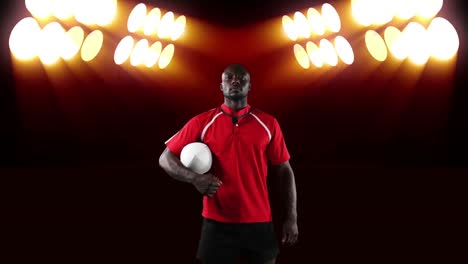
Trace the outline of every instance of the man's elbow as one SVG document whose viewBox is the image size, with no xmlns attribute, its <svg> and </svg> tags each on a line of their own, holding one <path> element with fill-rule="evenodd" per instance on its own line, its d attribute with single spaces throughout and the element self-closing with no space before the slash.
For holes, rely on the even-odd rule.
<svg viewBox="0 0 468 264">
<path fill-rule="evenodd" d="M 166 170 L 168 166 L 168 162 L 167 155 L 166 151 L 165 151 L 160 155 L 158 163 L 161 168 L 165 170 Z"/>
</svg>

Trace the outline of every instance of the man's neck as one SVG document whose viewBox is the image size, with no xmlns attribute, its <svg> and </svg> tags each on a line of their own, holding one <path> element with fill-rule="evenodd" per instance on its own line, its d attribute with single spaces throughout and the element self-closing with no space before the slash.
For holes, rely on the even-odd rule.
<svg viewBox="0 0 468 264">
<path fill-rule="evenodd" d="M 239 100 L 234 100 L 236 101 L 226 98 L 225 97 L 224 103 L 231 109 L 235 111 L 237 111 L 246 107 L 247 107 L 247 98 L 246 98 Z"/>
</svg>

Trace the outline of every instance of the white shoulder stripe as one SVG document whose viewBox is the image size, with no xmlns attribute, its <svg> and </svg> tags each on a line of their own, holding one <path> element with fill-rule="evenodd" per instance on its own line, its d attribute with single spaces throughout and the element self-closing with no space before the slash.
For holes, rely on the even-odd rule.
<svg viewBox="0 0 468 264">
<path fill-rule="evenodd" d="M 264 128 L 268 134 L 269 138 L 270 142 L 272 137 L 270 131 L 266 125 L 254 114 L 252 113 L 249 114 L 252 115 Z"/>
<path fill-rule="evenodd" d="M 166 144 L 176 136 L 180 131 L 179 131 L 170 138 L 166 141 L 165 140 L 165 144 Z"/>
<path fill-rule="evenodd" d="M 221 112 L 217 114 L 212 118 L 212 119 L 204 128 L 201 135 L 201 140 L 203 141 L 205 134 L 208 128 L 212 125 L 216 118 L 222 114 L 222 112 Z"/>
</svg>

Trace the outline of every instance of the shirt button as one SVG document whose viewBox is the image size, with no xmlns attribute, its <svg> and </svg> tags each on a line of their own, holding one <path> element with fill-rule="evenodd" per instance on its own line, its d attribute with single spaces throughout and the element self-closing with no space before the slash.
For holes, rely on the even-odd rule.
<svg viewBox="0 0 468 264">
<path fill-rule="evenodd" d="M 237 127 L 240 125 L 236 124 L 236 128 Z"/>
</svg>

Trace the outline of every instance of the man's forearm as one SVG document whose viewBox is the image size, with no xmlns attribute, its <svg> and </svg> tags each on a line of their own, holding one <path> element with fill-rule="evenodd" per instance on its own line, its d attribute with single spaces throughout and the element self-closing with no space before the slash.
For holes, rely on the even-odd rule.
<svg viewBox="0 0 468 264">
<path fill-rule="evenodd" d="M 167 149 L 166 149 L 161 156 L 159 160 L 159 164 L 161 168 L 163 168 L 169 176 L 179 181 L 190 183 L 194 180 L 193 179 L 198 175 L 185 167 L 176 156 Z"/>
<path fill-rule="evenodd" d="M 283 175 L 282 174 L 284 190 L 282 193 L 283 197 L 283 201 L 286 217 L 288 219 L 292 220 L 296 220 L 297 218 L 297 198 L 295 182 L 294 175 L 291 170 L 291 172 Z"/>
<path fill-rule="evenodd" d="M 294 174 L 289 162 L 280 166 L 277 172 L 279 174 L 280 180 L 281 192 L 280 190 L 282 205 L 283 203 L 284 212 L 287 219 L 296 220 L 297 218 L 297 198 L 295 180 Z"/>
</svg>

